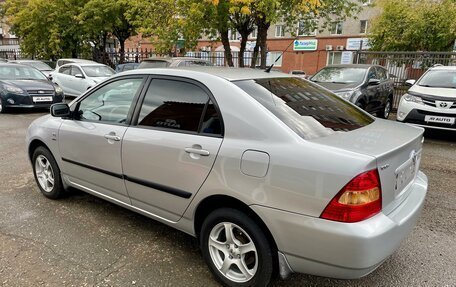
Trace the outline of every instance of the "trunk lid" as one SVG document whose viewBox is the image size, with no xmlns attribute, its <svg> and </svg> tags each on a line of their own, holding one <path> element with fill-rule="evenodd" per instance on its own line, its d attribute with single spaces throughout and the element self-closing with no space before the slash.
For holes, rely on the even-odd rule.
<svg viewBox="0 0 456 287">
<path fill-rule="evenodd" d="M 386 120 L 377 119 L 371 124 L 359 129 L 348 132 L 342 132 L 332 135 L 312 140 L 313 142 L 375 157 L 380 178 L 382 191 L 382 208 L 384 213 L 388 214 L 392 211 L 405 200 L 411 191 L 410 187 L 418 172 L 420 163 L 424 129 L 408 125 Z"/>
</svg>

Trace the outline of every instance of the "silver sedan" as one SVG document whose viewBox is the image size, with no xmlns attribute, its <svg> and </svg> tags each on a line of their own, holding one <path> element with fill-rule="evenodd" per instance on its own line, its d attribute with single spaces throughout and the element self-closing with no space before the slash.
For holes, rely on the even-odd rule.
<svg viewBox="0 0 456 287">
<path fill-rule="evenodd" d="M 198 238 L 204 259 L 217 280 L 227 286 L 266 286 L 277 273 L 286 278 L 292 271 L 337 278 L 359 278 L 375 270 L 399 245 L 415 225 L 427 193 L 427 178 L 419 169 L 423 138 L 423 129 L 373 117 L 346 101 L 310 82 L 292 75 L 248 69 L 203 67 L 190 69 L 148 69 L 132 71 L 115 76 L 88 91 L 70 104 L 55 104 L 51 109 L 51 114 L 33 121 L 27 132 L 28 152 L 39 189 L 48 198 L 55 199 L 64 196 L 68 187 L 79 189 L 164 223 Z"/>
</svg>

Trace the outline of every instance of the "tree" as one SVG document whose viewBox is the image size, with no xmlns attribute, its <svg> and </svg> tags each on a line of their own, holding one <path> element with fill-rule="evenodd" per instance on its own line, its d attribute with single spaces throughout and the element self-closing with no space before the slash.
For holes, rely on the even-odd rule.
<svg viewBox="0 0 456 287">
<path fill-rule="evenodd" d="M 451 0 L 435 1 L 403 0 L 404 1 L 384 0 L 378 3 L 382 7 L 383 12 L 378 18 L 374 20 L 371 29 L 371 35 L 370 39 L 371 49 L 379 51 L 448 51 L 452 50 L 456 35 L 456 2 Z"/>
<path fill-rule="evenodd" d="M 11 25 L 12 30 L 21 40 L 21 50 L 30 56 L 55 59 L 64 56 L 76 57 L 84 48 L 81 33 L 81 26 L 77 17 L 87 0 L 6 0 L 3 4 L 2 9 L 4 14 Z"/>
</svg>

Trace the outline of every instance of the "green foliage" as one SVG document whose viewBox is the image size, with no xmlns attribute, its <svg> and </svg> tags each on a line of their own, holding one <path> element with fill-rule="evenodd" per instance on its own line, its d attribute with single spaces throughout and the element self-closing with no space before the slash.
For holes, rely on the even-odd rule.
<svg viewBox="0 0 456 287">
<path fill-rule="evenodd" d="M 373 50 L 384 51 L 450 51 L 456 38 L 456 2 L 451 0 L 435 1 L 405 0 L 398 1 L 394 0 L 383 0 L 378 4 L 383 8 L 383 12 L 373 23 L 371 30 L 371 45 Z"/>
</svg>

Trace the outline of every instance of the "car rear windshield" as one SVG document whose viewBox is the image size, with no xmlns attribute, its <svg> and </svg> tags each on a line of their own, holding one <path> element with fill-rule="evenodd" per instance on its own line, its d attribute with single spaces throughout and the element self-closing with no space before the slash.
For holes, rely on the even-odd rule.
<svg viewBox="0 0 456 287">
<path fill-rule="evenodd" d="M 451 71 L 449 70 L 429 70 L 420 80 L 418 83 L 419 86 L 431 87 L 442 88 L 455 88 L 456 90 L 456 70 Z"/>
<path fill-rule="evenodd" d="M 337 96 L 313 83 L 299 78 L 291 77 L 287 78 L 277 78 L 237 81 L 233 83 L 239 87 L 255 99 L 270 111 L 299 135 L 303 138 L 308 139 L 316 138 L 330 135 L 337 132 L 342 132 L 354 130 L 368 125 L 374 121 L 373 117 L 355 107 Z"/>
<path fill-rule="evenodd" d="M 138 68 L 164 68 L 169 66 L 170 64 L 168 61 L 154 60 L 150 61 L 145 61 L 141 62 Z"/>
<path fill-rule="evenodd" d="M 361 67 L 326 67 L 321 70 L 315 75 L 312 77 L 312 81 L 316 82 L 333 83 L 359 83 L 363 82 L 366 74 L 367 68 Z"/>
</svg>

